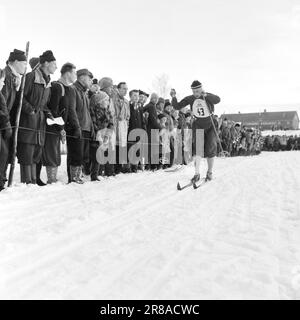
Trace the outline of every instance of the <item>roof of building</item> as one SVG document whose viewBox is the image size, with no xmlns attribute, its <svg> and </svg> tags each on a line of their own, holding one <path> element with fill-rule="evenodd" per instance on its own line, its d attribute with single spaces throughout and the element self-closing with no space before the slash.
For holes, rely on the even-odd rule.
<svg viewBox="0 0 300 320">
<path fill-rule="evenodd" d="M 299 121 L 299 117 L 297 111 L 286 111 L 272 112 L 268 112 L 264 111 L 266 112 L 256 113 L 242 113 L 228 114 L 224 114 L 220 117 L 225 118 L 238 122 L 254 122 L 258 120 L 259 119 L 262 121 L 274 121 L 285 120 L 292 121 L 296 115 Z"/>
</svg>

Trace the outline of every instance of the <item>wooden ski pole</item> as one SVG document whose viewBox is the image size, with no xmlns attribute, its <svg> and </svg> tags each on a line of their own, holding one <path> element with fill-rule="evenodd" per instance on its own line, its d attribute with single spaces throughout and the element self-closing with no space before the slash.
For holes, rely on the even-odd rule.
<svg viewBox="0 0 300 320">
<path fill-rule="evenodd" d="M 29 48 L 30 42 L 26 42 L 26 64 L 25 71 L 22 77 L 22 79 L 20 91 L 20 98 L 18 107 L 16 115 L 15 126 L 15 128 L 13 138 L 13 149 L 12 160 L 10 168 L 8 183 L 8 187 L 11 187 L 12 185 L 14 173 L 15 165 L 17 150 L 17 141 L 19 125 L 21 111 L 22 107 L 24 91 L 26 74 L 27 69 L 28 61 Z"/>
</svg>

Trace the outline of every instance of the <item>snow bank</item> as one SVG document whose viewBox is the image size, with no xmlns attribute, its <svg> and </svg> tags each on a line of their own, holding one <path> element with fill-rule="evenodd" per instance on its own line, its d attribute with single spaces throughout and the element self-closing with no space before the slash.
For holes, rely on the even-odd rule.
<svg viewBox="0 0 300 320">
<path fill-rule="evenodd" d="M 253 157 L 216 159 L 215 179 L 197 190 L 189 189 L 179 192 L 175 189 L 177 181 L 185 182 L 193 173 L 192 165 L 176 173 L 156 172 L 121 175 L 98 182 L 89 182 L 83 185 L 65 185 L 65 168 L 61 169 L 58 184 L 41 188 L 17 184 L 12 188 L 0 193 L 0 299 L 138 299 L 142 298 L 157 299 L 300 299 L 300 151 L 281 153 L 266 153 Z M 206 172 L 203 165 L 202 176 Z"/>
<path fill-rule="evenodd" d="M 300 130 L 278 130 L 274 131 L 270 130 L 265 130 L 267 131 L 262 131 L 262 136 L 274 135 L 285 136 L 300 136 Z"/>
</svg>

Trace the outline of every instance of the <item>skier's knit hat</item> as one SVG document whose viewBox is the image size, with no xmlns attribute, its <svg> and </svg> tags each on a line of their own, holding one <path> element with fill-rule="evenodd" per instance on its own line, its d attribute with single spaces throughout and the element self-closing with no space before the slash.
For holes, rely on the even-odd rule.
<svg viewBox="0 0 300 320">
<path fill-rule="evenodd" d="M 8 60 L 9 62 L 13 62 L 17 60 L 18 61 L 26 61 L 26 57 L 25 52 L 22 51 L 17 49 L 13 49 L 15 50 L 11 52 L 10 53 Z"/>
<path fill-rule="evenodd" d="M 93 74 L 87 69 L 81 69 L 77 71 L 77 77 L 79 77 L 83 75 L 86 75 L 90 77 L 91 78 L 93 78 Z"/>
<path fill-rule="evenodd" d="M 193 81 L 193 82 L 191 86 L 191 89 L 195 89 L 203 87 L 202 86 L 202 84 L 197 80 Z"/>
<path fill-rule="evenodd" d="M 40 62 L 40 58 L 38 57 L 33 57 L 29 60 L 29 64 L 31 68 L 31 69 L 35 69 Z"/>
<path fill-rule="evenodd" d="M 48 50 L 44 52 L 40 57 L 40 63 L 42 64 L 46 62 L 49 62 L 56 61 L 56 58 L 54 56 L 52 51 L 50 50 Z"/>
<path fill-rule="evenodd" d="M 109 87 L 113 86 L 113 80 L 111 78 L 107 77 L 103 77 L 99 82 L 100 90 L 102 90 Z"/>
</svg>

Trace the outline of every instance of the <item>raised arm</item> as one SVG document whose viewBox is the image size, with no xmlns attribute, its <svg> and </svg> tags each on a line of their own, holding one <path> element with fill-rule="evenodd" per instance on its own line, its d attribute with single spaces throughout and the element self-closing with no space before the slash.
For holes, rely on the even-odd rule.
<svg viewBox="0 0 300 320">
<path fill-rule="evenodd" d="M 210 103 L 214 105 L 219 103 L 221 100 L 219 96 L 209 93 L 206 93 L 206 100 Z"/>
</svg>

